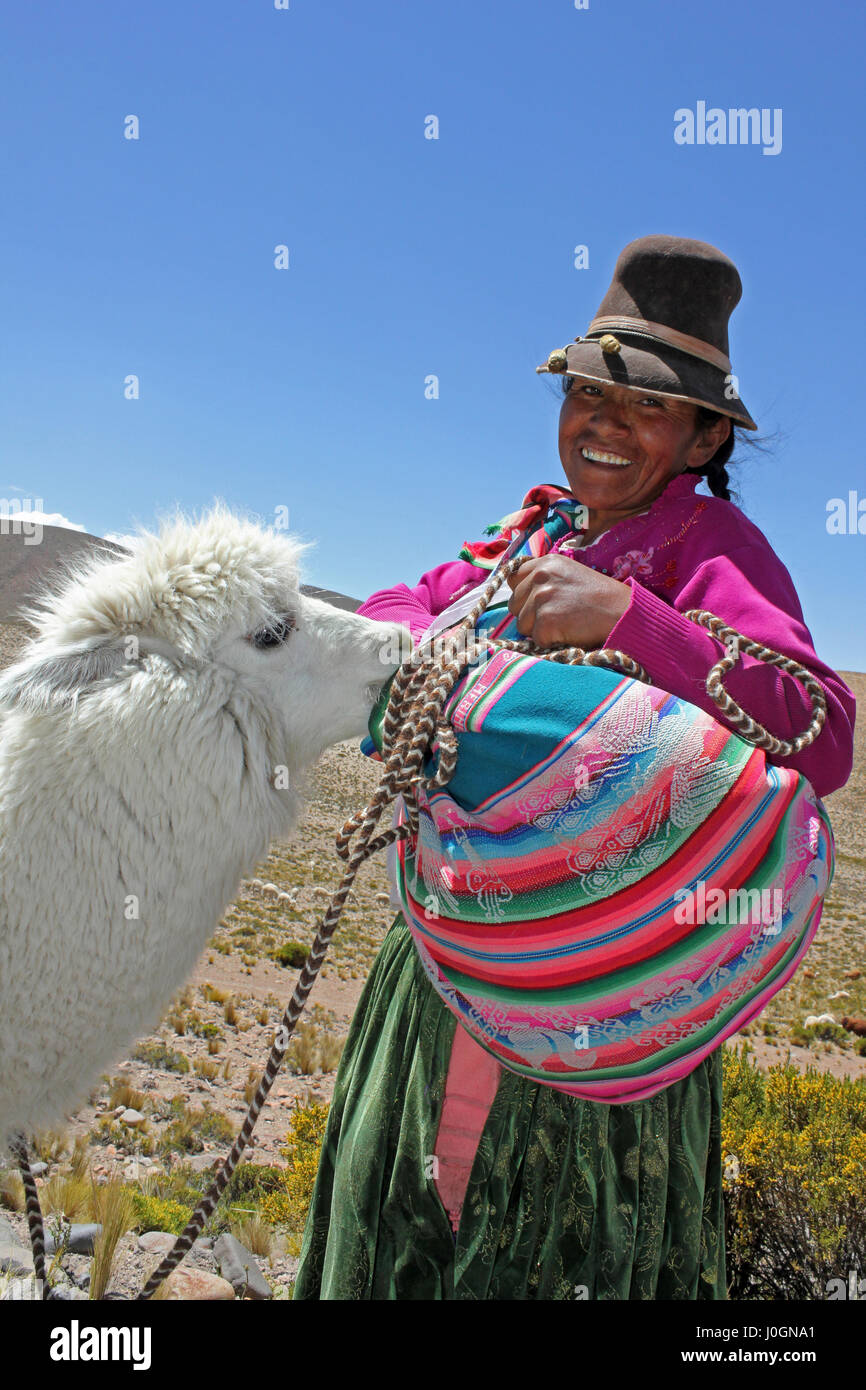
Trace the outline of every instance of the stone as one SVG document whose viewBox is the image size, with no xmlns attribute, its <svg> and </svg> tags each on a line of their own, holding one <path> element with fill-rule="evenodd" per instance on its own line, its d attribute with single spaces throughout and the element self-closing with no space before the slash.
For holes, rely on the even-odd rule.
<svg viewBox="0 0 866 1390">
<path fill-rule="evenodd" d="M 33 1258 L 29 1249 L 23 1245 L 14 1229 L 7 1221 L 0 1219 L 0 1273 L 8 1273 L 16 1277 L 34 1276 Z"/>
<path fill-rule="evenodd" d="M 92 1255 L 94 1242 L 103 1229 L 100 1223 L 73 1223 L 70 1228 L 69 1249 L 70 1253 L 81 1255 Z"/>
<path fill-rule="evenodd" d="M 30 1168 L 31 1172 L 34 1177 L 42 1177 L 48 1170 L 48 1163 L 41 1161 L 30 1163 Z"/>
<path fill-rule="evenodd" d="M 174 1270 L 164 1282 L 164 1298 L 169 1301 L 230 1301 L 235 1299 L 235 1291 L 229 1282 L 217 1275 L 201 1270 L 182 1267 Z"/>
<path fill-rule="evenodd" d="M 139 1127 L 145 1124 L 145 1116 L 135 1109 L 129 1108 L 123 1110 L 120 1116 L 121 1122 L 131 1127 Z"/>
<path fill-rule="evenodd" d="M 64 1271 L 70 1284 L 82 1289 L 87 1289 L 90 1283 L 92 1262 L 90 1258 L 85 1256 L 67 1255 L 64 1262 Z"/>
<path fill-rule="evenodd" d="M 138 1239 L 139 1248 L 154 1254 L 165 1254 L 173 1248 L 177 1237 L 171 1233 L 156 1231 L 149 1231 L 140 1235 Z"/>
<path fill-rule="evenodd" d="M 220 1160 L 214 1157 L 212 1153 L 202 1152 L 204 1153 L 194 1154 L 186 1159 L 187 1166 L 195 1172 L 205 1172 L 213 1168 L 215 1164 L 219 1164 Z"/>
<path fill-rule="evenodd" d="M 271 1299 L 272 1289 L 262 1274 L 255 1258 L 235 1237 L 228 1233 L 223 1233 L 215 1243 L 213 1251 L 223 1277 L 229 1281 L 238 1296 L 259 1300 Z"/>
</svg>

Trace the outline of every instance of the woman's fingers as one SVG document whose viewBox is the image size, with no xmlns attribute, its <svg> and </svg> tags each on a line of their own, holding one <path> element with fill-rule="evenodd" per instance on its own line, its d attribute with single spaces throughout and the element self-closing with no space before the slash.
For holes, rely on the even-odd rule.
<svg viewBox="0 0 866 1390">
<path fill-rule="evenodd" d="M 514 592 L 508 606 L 511 613 L 515 616 L 519 632 L 524 636 L 531 636 L 535 623 L 536 596 L 531 587 L 525 586 L 522 599 Z"/>
<path fill-rule="evenodd" d="M 516 616 L 532 590 L 538 576 L 533 577 L 538 565 L 544 557 L 538 557 L 521 566 L 515 575 L 510 576 L 507 582 L 512 589 L 512 593 L 508 606 L 509 611 Z"/>
</svg>

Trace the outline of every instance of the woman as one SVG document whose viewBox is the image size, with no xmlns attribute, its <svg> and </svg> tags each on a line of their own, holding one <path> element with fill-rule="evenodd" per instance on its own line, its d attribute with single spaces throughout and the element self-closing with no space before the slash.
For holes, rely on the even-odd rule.
<svg viewBox="0 0 866 1390">
<path fill-rule="evenodd" d="M 398 915 L 371 970 L 342 1056 L 301 1257 L 294 1298 L 505 1299 L 722 1299 L 726 1296 L 720 1138 L 722 1068 L 719 1048 L 686 1077 L 645 1102 L 609 1106 L 586 1102 L 503 1069 L 456 1022 L 425 978 L 405 921 Z M 816 676 L 827 694 L 827 721 L 817 741 L 785 762 L 803 773 L 822 797 L 846 783 L 853 762 L 853 693 L 815 654 L 790 577 L 761 532 L 729 500 L 727 470 L 736 427 L 757 428 L 736 393 L 728 355 L 728 319 L 741 294 L 740 276 L 728 258 L 706 243 L 653 235 L 630 244 L 619 257 L 613 282 L 587 334 L 552 355 L 543 369 L 564 374 L 559 447 L 568 487 L 536 486 L 494 541 L 465 545 L 460 558 L 432 570 L 412 589 L 402 585 L 373 595 L 359 611 L 375 618 L 402 621 L 417 640 L 456 598 L 477 586 L 516 534 L 531 557 L 513 578 L 509 606 L 520 632 L 538 643 L 617 647 L 642 664 L 655 684 L 721 718 L 705 687 L 706 674 L 724 651 L 721 643 L 682 614 L 691 607 L 709 609 L 741 632 L 796 659 Z M 807 694 L 792 677 L 747 655 L 726 679 L 726 689 L 751 715 L 781 739 L 806 729 L 812 712 Z M 703 476 L 714 496 L 694 492 Z"/>
</svg>

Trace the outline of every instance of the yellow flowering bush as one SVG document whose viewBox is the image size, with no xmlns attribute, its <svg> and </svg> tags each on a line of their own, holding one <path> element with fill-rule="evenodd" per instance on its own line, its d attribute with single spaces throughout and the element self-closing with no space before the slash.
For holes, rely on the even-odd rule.
<svg viewBox="0 0 866 1390">
<path fill-rule="evenodd" d="M 804 1074 L 791 1065 L 776 1064 L 765 1074 L 752 1064 L 747 1043 L 738 1051 L 725 1050 L 722 1136 L 729 1296 L 733 1298 L 812 1299 L 827 1297 L 828 1280 L 866 1275 L 866 1082 L 835 1078 L 811 1068 Z"/>
<path fill-rule="evenodd" d="M 170 1199 L 166 1199 L 137 1190 L 131 1190 L 131 1195 L 133 1218 L 132 1224 L 135 1229 L 143 1232 L 152 1231 L 169 1232 L 176 1235 L 182 1232 L 192 1214 L 192 1208 Z"/>
<path fill-rule="evenodd" d="M 327 1104 L 312 1103 L 296 1109 L 280 1154 L 288 1164 L 281 1176 L 279 1188 L 263 1198 L 260 1209 L 262 1217 L 270 1223 L 285 1226 L 293 1233 L 300 1234 L 303 1230 L 312 1197 L 329 1108 Z"/>
</svg>

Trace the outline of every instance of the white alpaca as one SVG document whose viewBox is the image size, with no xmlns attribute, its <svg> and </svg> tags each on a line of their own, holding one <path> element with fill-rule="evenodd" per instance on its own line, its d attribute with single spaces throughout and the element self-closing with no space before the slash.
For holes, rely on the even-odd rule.
<svg viewBox="0 0 866 1390">
<path fill-rule="evenodd" d="M 74 567 L 58 593 L 40 598 L 27 614 L 39 632 L 22 660 L 0 676 L 0 1137 L 57 1122 L 134 1040 L 154 1029 L 172 995 L 187 977 L 242 879 L 296 820 L 301 802 L 300 776 L 330 743 L 364 734 L 371 708 L 398 655 L 412 650 L 407 630 L 362 618 L 299 593 L 297 542 L 238 519 L 221 504 L 196 524 L 180 518 L 137 538 L 127 559 L 97 553 Z"/>
</svg>

